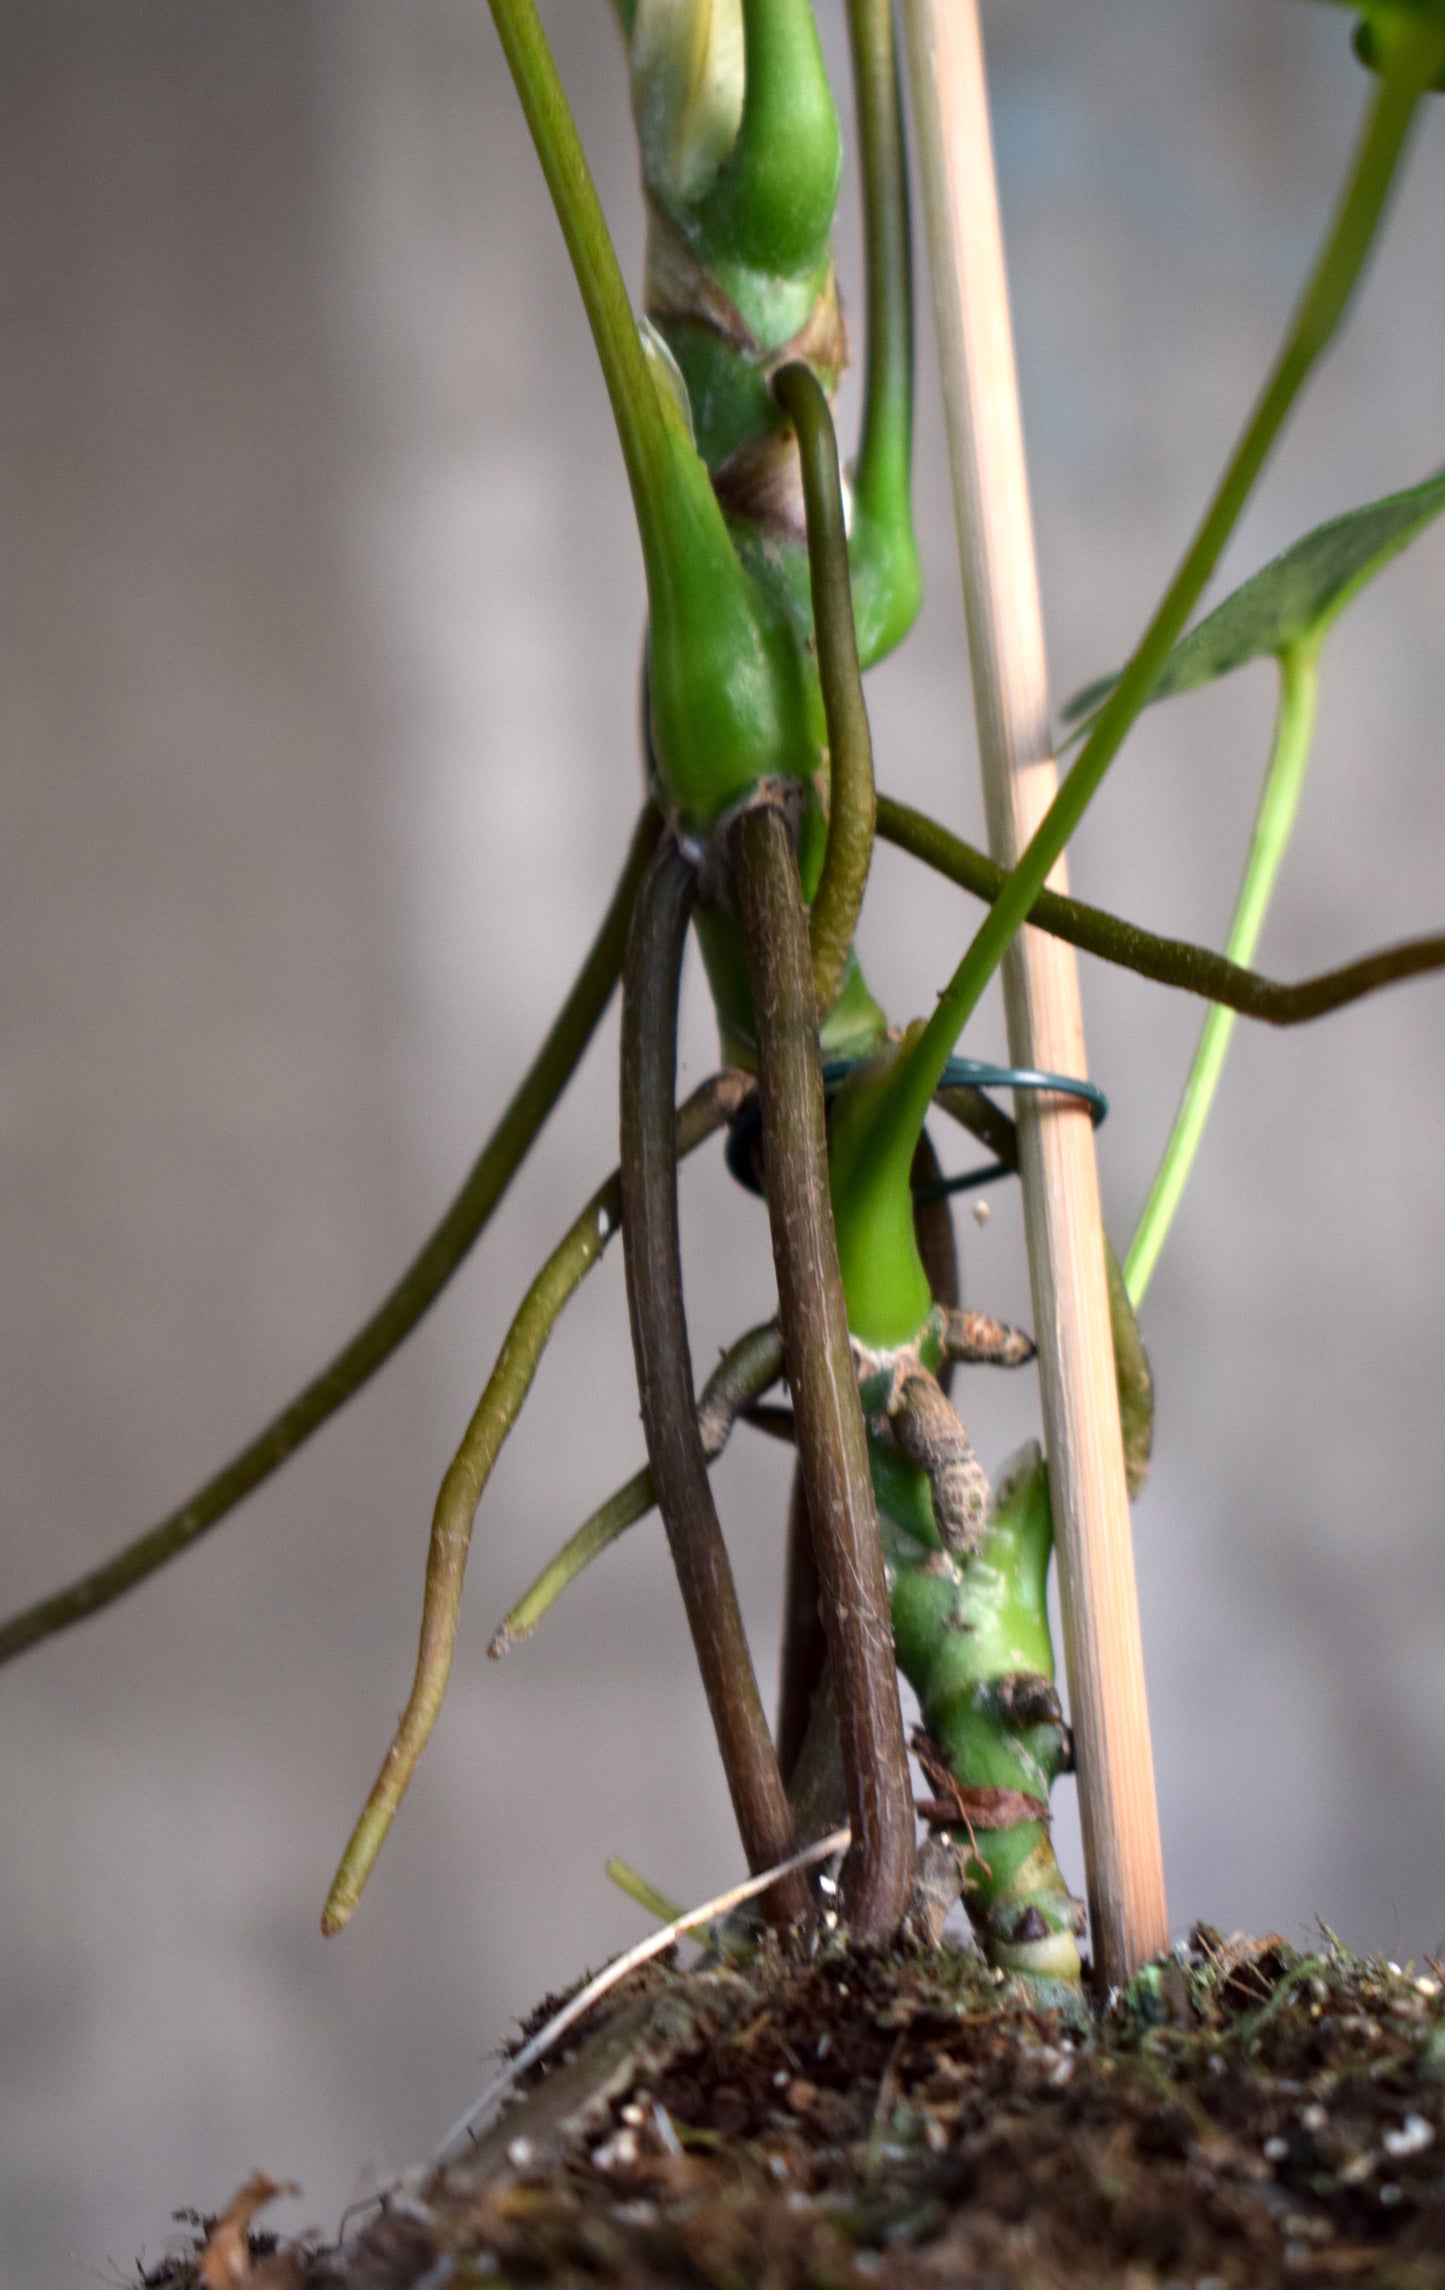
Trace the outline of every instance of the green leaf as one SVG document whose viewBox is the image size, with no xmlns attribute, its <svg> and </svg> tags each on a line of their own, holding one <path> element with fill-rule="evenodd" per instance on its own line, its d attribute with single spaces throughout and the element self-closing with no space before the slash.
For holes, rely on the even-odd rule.
<svg viewBox="0 0 1445 2290">
<path fill-rule="evenodd" d="M 1167 659 L 1151 695 L 1152 701 L 1196 689 L 1259 657 L 1276 656 L 1297 644 L 1319 641 L 1353 598 L 1445 508 L 1444 470 L 1416 486 L 1321 524 L 1261 569 L 1180 640 Z M 1118 679 L 1111 675 L 1082 689 L 1061 710 L 1064 723 L 1074 725 L 1094 712 Z"/>
</svg>

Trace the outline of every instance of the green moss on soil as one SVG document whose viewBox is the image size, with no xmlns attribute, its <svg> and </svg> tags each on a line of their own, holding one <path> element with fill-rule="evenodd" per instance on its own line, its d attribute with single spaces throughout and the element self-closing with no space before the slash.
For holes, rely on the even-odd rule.
<svg viewBox="0 0 1445 2290">
<path fill-rule="evenodd" d="M 1320 2290 L 1339 2283 L 1445 2290 L 1445 1978 L 1356 1959 L 1325 1937 L 1317 1954 L 1198 1928 L 1188 1949 L 1151 1967 L 1094 2022 L 1044 2009 L 969 1953 L 859 1955 L 842 1946 L 689 1973 L 652 1967 L 597 2008 L 462 2162 L 412 2176 L 329 2248 L 252 2241 L 246 2290 L 475 2290 L 482 2284 L 626 2285 L 626 2290 L 837 2290 L 871 2283 L 902 2290 L 957 2283 L 983 2290 L 1057 2290 L 1086 2283 L 1126 2290 Z M 192 2252 L 144 2278 L 149 2290 L 207 2290 L 204 2222 Z"/>
</svg>

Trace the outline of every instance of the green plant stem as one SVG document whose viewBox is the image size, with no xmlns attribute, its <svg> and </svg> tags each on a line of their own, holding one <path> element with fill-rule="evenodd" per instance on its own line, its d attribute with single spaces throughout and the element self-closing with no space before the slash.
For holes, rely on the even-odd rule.
<svg viewBox="0 0 1445 2290">
<path fill-rule="evenodd" d="M 507 1614 L 488 1646 L 489 1657 L 500 1658 L 529 1636 L 571 1583 L 631 1526 L 650 1514 L 656 1501 L 651 1470 L 645 1467 L 625 1483 L 581 1525 Z M 710 1464 L 722 1453 L 738 1416 L 778 1379 L 782 1372 L 782 1343 L 772 1322 L 749 1332 L 727 1351 L 705 1386 L 698 1405 L 698 1422 L 705 1454 Z"/>
<path fill-rule="evenodd" d="M 842 1759 L 854 1843 L 844 1872 L 844 1900 L 852 1930 L 862 1940 L 886 1945 L 896 1934 L 912 1894 L 914 1823 L 875 1503 L 830 1206 L 823 1090 L 805 910 L 791 837 L 780 809 L 759 803 L 740 815 L 728 845 L 745 939 L 756 1026 L 764 1172 L 782 1331 L 824 1620 L 837 1692 Z"/>
<path fill-rule="evenodd" d="M 500 1450 L 530 1390 L 542 1354 L 562 1310 L 619 1229 L 622 1212 L 620 1175 L 615 1171 L 593 1195 L 536 1276 L 514 1319 L 462 1442 L 443 1479 L 436 1502 L 428 1548 L 421 1631 L 413 1685 L 398 1728 L 339 1865 L 322 1917 L 323 1933 L 341 1930 L 354 1910 L 438 1716 L 449 1678 L 470 1541 L 478 1505 Z M 733 1117 L 749 1091 L 748 1077 L 726 1072 L 703 1084 L 676 1114 L 675 1152 L 684 1156 Z"/>
<path fill-rule="evenodd" d="M 915 619 L 922 592 L 910 503 L 913 377 L 912 269 L 907 170 L 892 0 L 848 0 L 863 206 L 867 310 L 863 427 L 853 479 L 852 553 L 860 568 L 876 569 L 884 608 L 860 638 L 870 662 L 892 649 Z"/>
<path fill-rule="evenodd" d="M 882 1507 L 889 1512 L 894 1581 L 892 1610 L 901 1667 L 918 1696 L 925 1723 L 962 1794 L 954 1836 L 965 1852 L 965 1902 L 989 1962 L 1034 1980 L 1076 1984 L 1080 1975 L 1074 1907 L 1054 1854 L 1047 1809 L 1051 1786 L 1065 1759 L 1047 1610 L 1047 1583 L 1053 1532 L 1047 1483 L 1038 1449 L 1027 1449 L 993 1503 L 981 1550 L 963 1565 L 941 1550 L 926 1504 L 909 1503 L 897 1460 L 874 1443 Z"/>
<path fill-rule="evenodd" d="M 1256 1021 L 1283 1028 L 1316 1020 L 1390 985 L 1445 968 L 1445 932 L 1408 940 L 1292 984 L 1273 980 L 1209 948 L 1155 934 L 1099 908 L 1045 888 L 1028 911 L 1029 923 L 1088 952 L 1158 983 L 1200 996 Z M 878 796 L 878 839 L 894 845 L 981 899 L 993 900 L 1009 877 L 1002 866 L 937 823 L 895 799 Z"/>
<path fill-rule="evenodd" d="M 1031 909 L 1141 709 L 1148 703 L 1160 669 L 1203 591 L 1296 397 L 1342 320 L 1377 232 L 1418 105 L 1445 50 L 1445 34 L 1421 22 L 1402 27 L 1369 110 L 1341 199 L 1285 341 L 1187 553 L 1068 775 L 983 921 L 927 1024 L 907 1045 L 884 1094 L 841 1103 L 834 1130 L 835 1202 L 856 1190 L 859 1222 L 871 1221 L 896 1251 L 907 1232 L 907 1163 L 948 1057 L 991 976 Z"/>
<path fill-rule="evenodd" d="M 682 957 L 696 886 L 694 871 L 670 837 L 663 840 L 638 896 L 624 974 L 621 1067 L 621 1175 L 628 1302 L 643 1422 L 652 1474 L 744 1850 L 754 1874 L 785 1860 L 794 1849 L 791 1815 L 760 1698 L 698 1427 L 682 1287 L 672 1109 L 677 1057 L 676 1026 Z M 795 1873 L 765 1895 L 769 1917 L 787 1924 L 806 1912 L 810 1901 L 805 1881 Z"/>
<path fill-rule="evenodd" d="M 672 455 L 626 285 L 563 86 L 533 0 L 490 0 L 491 10 L 567 246 L 605 380 L 644 541 L 665 521 Z"/>
<path fill-rule="evenodd" d="M 820 1610 L 818 1576 L 802 1478 L 795 1466 L 788 1518 L 777 1728 L 779 1762 L 791 1794 L 796 1799 L 795 1777 L 813 1713 L 814 1699 L 826 1664 L 827 1642 Z M 958 1257 L 951 1205 L 947 1197 L 919 1198 L 919 1193 L 939 1181 L 943 1173 L 926 1129 L 920 1137 L 912 1171 L 915 1232 L 919 1254 L 935 1302 L 949 1309 L 958 1307 L 961 1294 Z M 751 1409 L 747 1419 L 758 1427 L 792 1441 L 795 1428 L 790 1410 L 778 1409 L 776 1422 Z M 946 1393 L 953 1379 L 953 1362 L 945 1356 L 939 1363 L 938 1381 Z"/>
<path fill-rule="evenodd" d="M 1238 898 L 1225 950 L 1229 959 L 1245 967 L 1252 961 L 1279 871 L 1294 826 L 1313 739 L 1318 693 L 1318 646 L 1311 644 L 1289 647 L 1280 658 L 1279 700 L 1274 739 Z M 1215 1004 L 1206 1017 L 1175 1121 L 1124 1263 L 1123 1274 L 1130 1301 L 1137 1309 L 1148 1287 L 1192 1169 L 1221 1077 L 1237 1013 Z"/>
<path fill-rule="evenodd" d="M 836 438 L 826 396 L 814 373 L 803 363 L 790 363 L 774 377 L 773 392 L 797 431 L 805 499 L 810 584 L 830 760 L 828 833 L 823 865 L 808 918 L 818 1016 L 822 1020 L 838 996 L 853 944 L 871 862 L 876 815 L 871 738 L 859 666 Z"/>
<path fill-rule="evenodd" d="M 633 902 L 661 829 L 657 813 L 649 807 L 638 822 L 624 869 L 594 943 L 541 1048 L 455 1198 L 409 1267 L 351 1340 L 225 1467 L 158 1523 L 98 1566 L 0 1625 L 0 1664 L 102 1609 L 189 1547 L 236 1508 L 359 1391 L 403 1343 L 468 1255 L 560 1097 L 610 1000 L 620 973 Z"/>
<path fill-rule="evenodd" d="M 909 500 L 913 380 L 912 264 L 907 171 L 892 0 L 848 0 L 848 23 L 853 66 L 862 191 L 867 305 L 863 426 L 854 478 L 855 510 L 890 521 Z"/>
</svg>

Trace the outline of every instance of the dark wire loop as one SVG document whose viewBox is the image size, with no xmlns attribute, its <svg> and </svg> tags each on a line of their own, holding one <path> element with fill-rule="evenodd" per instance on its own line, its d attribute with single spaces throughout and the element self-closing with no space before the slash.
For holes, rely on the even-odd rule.
<svg viewBox="0 0 1445 2290">
<path fill-rule="evenodd" d="M 1110 1107 L 1105 1093 L 1089 1081 L 1036 1069 L 1000 1065 L 956 1055 L 946 1065 L 938 1088 L 1011 1088 L 1071 1097 L 1087 1105 L 1095 1129 L 1106 1119 Z M 763 1191 L 758 1164 L 761 1122 L 756 1095 L 749 1098 L 729 1129 L 725 1151 L 726 1166 L 743 1188 L 761 1197 Z M 997 1160 L 981 1168 L 914 1188 L 914 1197 L 924 1203 L 982 1187 L 1001 1177 L 1017 1173 Z M 822 1068 L 825 1091 L 833 1095 L 865 1059 L 855 1058 L 827 1061 Z"/>
</svg>

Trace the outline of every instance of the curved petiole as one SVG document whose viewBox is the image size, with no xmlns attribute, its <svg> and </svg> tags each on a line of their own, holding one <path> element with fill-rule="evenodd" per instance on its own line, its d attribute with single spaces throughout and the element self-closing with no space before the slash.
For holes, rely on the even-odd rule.
<svg viewBox="0 0 1445 2290">
<path fill-rule="evenodd" d="M 1445 56 L 1445 28 L 1414 17 L 1401 23 L 1368 111 L 1341 197 L 1277 358 L 1175 575 L 1075 762 L 1000 891 L 927 1022 L 908 1042 L 885 1091 L 841 1108 L 834 1126 L 835 1190 L 855 1194 L 859 1220 L 899 1220 L 913 1146 L 954 1044 L 1097 791 L 1200 597 L 1296 399 L 1343 320 L 1377 234 L 1421 99 Z"/>
<path fill-rule="evenodd" d="M 1275 734 L 1236 907 L 1224 953 L 1232 961 L 1246 966 L 1252 959 L 1297 813 L 1312 742 L 1318 695 L 1318 644 L 1290 646 L 1280 657 L 1280 691 Z M 1217 1004 L 1207 1013 L 1178 1111 L 1122 1268 L 1131 1303 L 1137 1308 L 1147 1290 L 1193 1166 L 1219 1083 L 1236 1019 L 1235 1011 Z"/>
<path fill-rule="evenodd" d="M 540 1358 L 560 1313 L 619 1228 L 622 1210 L 619 1175 L 616 1171 L 596 1191 L 538 1273 L 511 1324 L 495 1366 L 438 1495 L 429 1542 L 420 1641 L 412 1690 L 392 1743 L 341 1860 L 322 1917 L 322 1931 L 329 1935 L 343 1928 L 353 1912 L 437 1718 L 449 1678 L 465 1569 L 476 1511 L 496 1459 L 530 1389 Z M 703 1084 L 676 1114 L 675 1151 L 685 1156 L 733 1117 L 752 1086 L 749 1077 L 728 1071 Z"/>
<path fill-rule="evenodd" d="M 230 1462 L 175 1510 L 96 1568 L 0 1625 L 0 1664 L 102 1609 L 196 1542 L 277 1470 L 379 1371 L 424 1316 L 473 1247 L 561 1096 L 610 1000 L 621 970 L 633 902 L 661 829 L 657 814 L 649 806 L 639 820 L 621 878 L 587 958 L 541 1049 L 454 1199 L 410 1266 L 348 1344 Z"/>
</svg>

